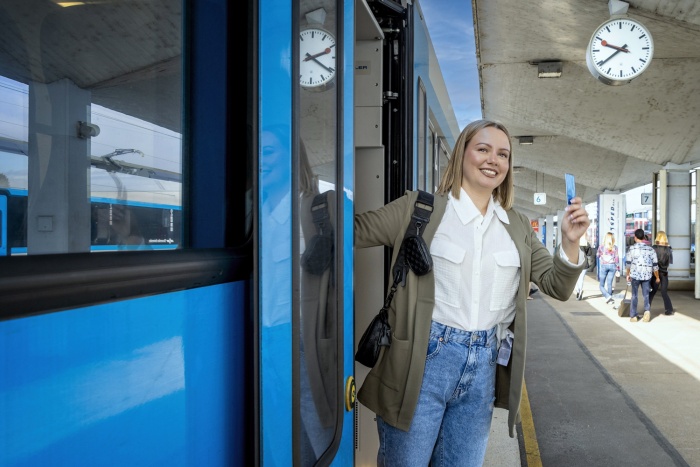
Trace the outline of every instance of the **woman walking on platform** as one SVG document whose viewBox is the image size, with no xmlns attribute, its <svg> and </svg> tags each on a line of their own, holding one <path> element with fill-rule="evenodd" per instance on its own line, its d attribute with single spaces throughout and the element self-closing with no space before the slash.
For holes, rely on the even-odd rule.
<svg viewBox="0 0 700 467">
<path fill-rule="evenodd" d="M 654 244 L 652 248 L 656 251 L 658 259 L 659 273 L 659 277 L 660 281 L 656 282 L 652 276 L 651 290 L 649 296 L 650 305 L 658 289 L 660 289 L 664 303 L 665 315 L 674 315 L 673 307 L 669 296 L 667 292 L 668 286 L 668 266 L 673 263 L 673 258 L 672 249 L 668 242 L 667 234 L 663 231 L 658 231 Z"/>
<path fill-rule="evenodd" d="M 612 295 L 613 291 L 612 284 L 614 276 L 619 270 L 619 262 L 618 249 L 615 243 L 615 239 L 612 232 L 608 232 L 605 236 L 603 242 L 598 246 L 597 256 L 599 259 L 598 271 L 599 287 L 607 303 L 615 303 Z"/>
</svg>

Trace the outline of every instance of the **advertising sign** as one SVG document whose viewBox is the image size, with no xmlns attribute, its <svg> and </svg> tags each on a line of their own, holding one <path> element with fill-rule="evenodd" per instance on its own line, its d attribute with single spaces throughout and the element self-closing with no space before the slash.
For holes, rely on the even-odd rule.
<svg viewBox="0 0 700 467">
<path fill-rule="evenodd" d="M 620 270 L 624 272 L 624 260 L 626 252 L 625 224 L 626 218 L 626 209 L 625 196 L 621 194 L 600 194 L 598 197 L 598 240 L 597 245 L 601 244 L 606 233 L 611 232 L 613 233 L 618 250 L 618 254 L 620 259 Z"/>
</svg>

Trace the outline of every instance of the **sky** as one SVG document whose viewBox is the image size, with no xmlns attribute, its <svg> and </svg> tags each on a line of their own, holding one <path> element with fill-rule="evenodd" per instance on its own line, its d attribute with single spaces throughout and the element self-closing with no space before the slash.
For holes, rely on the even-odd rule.
<svg viewBox="0 0 700 467">
<path fill-rule="evenodd" d="M 470 122 L 482 118 L 480 100 L 479 81 L 477 69 L 471 0 L 423 0 L 420 5 L 423 12 L 430 36 L 440 65 L 451 102 L 453 106 L 460 131 Z"/>
</svg>

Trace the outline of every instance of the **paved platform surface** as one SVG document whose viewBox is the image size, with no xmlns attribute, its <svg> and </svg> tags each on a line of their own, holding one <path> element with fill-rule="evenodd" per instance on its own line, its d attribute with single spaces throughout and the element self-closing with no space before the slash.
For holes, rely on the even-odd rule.
<svg viewBox="0 0 700 467">
<path fill-rule="evenodd" d="M 573 295 L 567 302 L 556 301 L 538 291 L 528 303 L 528 349 L 525 379 L 537 443 L 535 452 L 521 440 L 507 437 L 507 411 L 496 408 L 485 466 L 634 466 L 700 466 L 700 310 L 700 300 L 695 299 L 692 292 L 671 290 L 670 296 L 677 314 L 665 317 L 660 295 L 653 301 L 651 322 L 633 322 L 617 316 L 617 311 L 602 298 L 594 273 L 589 273 L 584 282 L 584 299 L 578 302 Z M 622 282 L 617 284 L 616 293 L 624 291 Z"/>
</svg>

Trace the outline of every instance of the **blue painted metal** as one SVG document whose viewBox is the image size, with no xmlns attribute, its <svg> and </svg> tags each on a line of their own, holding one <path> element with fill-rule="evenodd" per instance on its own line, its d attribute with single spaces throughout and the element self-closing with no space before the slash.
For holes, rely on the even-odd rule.
<svg viewBox="0 0 700 467">
<path fill-rule="evenodd" d="M 284 1 L 266 2 L 259 14 L 259 48 L 260 52 L 259 87 L 259 110 L 260 146 L 258 183 L 259 207 L 259 266 L 260 380 L 260 445 L 261 465 L 291 466 L 292 454 L 292 327 L 291 323 L 292 301 L 292 205 L 298 198 L 291 196 L 291 143 L 292 112 L 291 37 L 292 3 Z"/>
<path fill-rule="evenodd" d="M 343 132 L 342 136 L 343 172 L 342 186 L 343 218 L 343 287 L 342 292 L 343 314 L 343 349 L 344 387 L 349 377 L 354 377 L 354 263 L 354 200 L 354 105 L 343 105 L 342 126 Z M 355 12 L 355 1 L 347 1 L 342 4 L 343 12 L 343 54 L 342 58 L 343 84 L 341 102 L 354 103 L 354 52 L 355 36 L 354 32 Z M 354 466 L 354 407 L 353 410 L 344 412 L 342 434 L 338 451 L 332 465 L 337 466 Z"/>
<path fill-rule="evenodd" d="M 8 239 L 7 232 L 7 195 L 0 193 L 0 256 L 4 256 L 7 255 L 8 248 L 7 243 Z"/>
<path fill-rule="evenodd" d="M 244 354 L 246 305 L 242 302 L 249 284 L 243 282 L 227 284 L 0 322 L 0 414 L 0 466 L 67 466 L 90 465 L 115 466 L 213 466 L 244 465 L 246 404 L 244 400 Z"/>
</svg>

